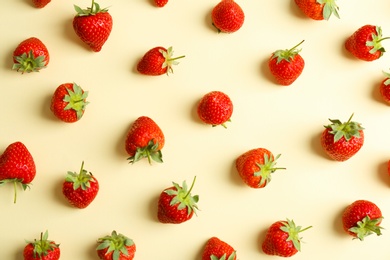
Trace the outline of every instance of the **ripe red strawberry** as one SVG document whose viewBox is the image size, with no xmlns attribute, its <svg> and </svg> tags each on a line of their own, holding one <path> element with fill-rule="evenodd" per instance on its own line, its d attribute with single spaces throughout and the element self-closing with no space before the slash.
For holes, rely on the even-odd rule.
<svg viewBox="0 0 390 260">
<path fill-rule="evenodd" d="M 164 7 L 168 2 L 168 0 L 154 0 L 155 5 L 158 7 Z"/>
<path fill-rule="evenodd" d="M 47 4 L 51 2 L 51 0 L 32 0 L 33 5 L 37 8 L 42 8 L 46 6 Z"/>
<path fill-rule="evenodd" d="M 98 239 L 98 245 L 96 249 L 99 259 L 106 260 L 130 260 L 134 259 L 135 254 L 136 250 L 136 246 L 133 240 L 127 237 L 122 234 L 118 234 L 116 231 L 112 231 L 111 235 L 108 235 Z"/>
<path fill-rule="evenodd" d="M 321 136 L 321 144 L 326 153 L 334 160 L 339 161 L 345 161 L 349 159 L 359 151 L 363 145 L 364 141 L 364 128 L 360 125 L 362 124 L 352 121 L 353 113 L 348 121 L 343 123 L 337 119 L 329 119 L 332 124 L 326 126 Z"/>
<path fill-rule="evenodd" d="M 299 251 L 300 251 L 301 237 L 299 237 L 300 233 L 312 227 L 310 226 L 303 229 L 302 230 L 300 226 L 296 226 L 293 220 L 286 219 L 288 221 L 278 221 L 272 224 L 267 231 L 265 239 L 262 244 L 262 248 L 263 252 L 269 255 L 274 255 L 284 257 L 290 257 L 294 255 Z"/>
<path fill-rule="evenodd" d="M 384 72 L 383 72 L 386 78 L 381 82 L 380 87 L 380 94 L 385 102 L 390 105 L 390 73 Z"/>
<path fill-rule="evenodd" d="M 197 113 L 199 117 L 204 123 L 209 124 L 213 126 L 221 125 L 226 128 L 226 122 L 229 122 L 233 112 L 233 104 L 231 100 L 228 95 L 220 91 L 212 91 L 203 96 L 199 102 L 197 108 Z"/>
<path fill-rule="evenodd" d="M 52 240 L 48 240 L 48 231 L 46 231 L 43 235 L 42 232 L 39 240 L 34 239 L 34 241 L 27 241 L 28 244 L 25 246 L 23 254 L 24 258 L 24 260 L 56 260 L 60 259 L 60 251 L 59 244 L 57 244 L 53 241 Z"/>
<path fill-rule="evenodd" d="M 336 0 L 294 0 L 297 5 L 306 16 L 312 19 L 317 20 L 329 20 L 330 16 L 333 14 L 338 18 L 340 18 L 338 11 L 339 8 L 336 3 Z"/>
<path fill-rule="evenodd" d="M 75 32 L 83 42 L 89 46 L 91 50 L 95 52 L 99 52 L 107 40 L 111 32 L 113 24 L 113 20 L 107 8 L 101 9 L 98 3 L 92 0 L 92 6 L 86 9 L 83 9 L 75 5 L 74 7 L 77 13 L 73 20 L 73 27 Z"/>
<path fill-rule="evenodd" d="M 382 41 L 390 37 L 382 38 L 382 31 L 381 27 L 372 25 L 364 25 L 356 31 L 346 40 L 345 45 L 346 50 L 350 52 L 354 56 L 359 59 L 366 61 L 373 61 L 378 59 L 384 54 L 385 50 L 382 46 Z"/>
<path fill-rule="evenodd" d="M 158 202 L 158 220 L 162 223 L 166 223 L 179 224 L 184 222 L 190 220 L 198 208 L 196 203 L 200 200 L 198 195 L 191 196 L 191 192 L 196 180 L 196 176 L 189 190 L 185 180 L 180 187 L 177 183 L 173 182 L 173 186 L 165 189 L 161 192 Z"/>
<path fill-rule="evenodd" d="M 167 49 L 163 47 L 154 47 L 145 53 L 143 57 L 140 60 L 137 65 L 137 71 L 142 74 L 146 75 L 155 76 L 166 74 L 173 73 L 173 69 L 172 66 L 178 64 L 177 60 L 185 57 L 186 56 L 173 57 L 173 50 L 172 46 Z"/>
<path fill-rule="evenodd" d="M 381 235 L 381 229 L 380 225 L 383 218 L 381 211 L 377 205 L 372 202 L 365 200 L 357 200 L 348 206 L 343 213 L 342 218 L 343 227 L 346 232 L 350 235 L 362 241 L 367 236 L 373 234 Z"/>
<path fill-rule="evenodd" d="M 17 184 L 21 184 L 24 191 L 35 177 L 36 173 L 36 169 L 34 161 L 32 156 L 24 144 L 20 142 L 15 142 L 8 146 L 0 157 L 0 185 L 3 185 L 7 183 L 14 183 L 14 202 L 16 202 L 17 194 Z"/>
<path fill-rule="evenodd" d="M 19 44 L 16 48 L 13 53 L 13 61 L 14 63 L 12 69 L 19 71 L 23 74 L 25 72 L 29 73 L 30 72 L 36 72 L 44 68 L 48 65 L 50 58 L 48 50 L 41 40 L 35 37 L 30 37 Z"/>
<path fill-rule="evenodd" d="M 68 171 L 64 182 L 63 183 L 62 191 L 64 195 L 67 199 L 71 205 L 80 209 L 85 208 L 94 200 L 98 193 L 99 189 L 99 183 L 97 179 L 91 173 L 84 169 L 84 163 L 83 161 L 79 173 Z"/>
<path fill-rule="evenodd" d="M 274 167 L 276 166 L 276 161 L 280 156 L 280 154 L 275 157 L 269 150 L 262 148 L 257 148 L 248 151 L 241 155 L 236 159 L 236 168 L 240 176 L 246 185 L 252 188 L 263 188 L 271 181 L 272 173 L 279 169 L 286 169 Z"/>
<path fill-rule="evenodd" d="M 297 45 L 290 49 L 282 50 L 278 50 L 273 53 L 269 59 L 268 64 L 270 71 L 275 78 L 277 83 L 284 86 L 291 85 L 301 74 L 304 68 L 305 64 L 304 60 L 299 53 L 302 50 L 296 48 L 304 42 L 304 40 Z"/>
<path fill-rule="evenodd" d="M 236 260 L 236 252 L 233 248 L 233 247 L 216 237 L 211 237 L 207 242 L 203 251 L 202 256 L 202 260 Z"/>
<path fill-rule="evenodd" d="M 88 95 L 88 92 L 83 90 L 82 88 L 75 83 L 64 83 L 57 87 L 52 97 L 50 109 L 58 119 L 68 123 L 72 123 L 78 121 L 84 114 L 86 106 L 89 102 L 85 101 Z"/>
<path fill-rule="evenodd" d="M 211 14 L 212 22 L 213 26 L 217 28 L 218 32 L 231 33 L 235 32 L 241 28 L 243 24 L 245 19 L 245 15 L 241 7 L 233 0 L 221 0 L 213 9 Z"/>
<path fill-rule="evenodd" d="M 157 162 L 162 162 L 162 154 L 161 150 L 164 146 L 165 142 L 165 138 L 163 133 L 159 126 L 150 118 L 145 116 L 141 116 L 134 121 L 127 134 L 125 142 L 125 148 L 127 152 L 131 156 L 127 159 L 133 164 L 143 158 L 148 158 L 150 165 L 152 159 Z"/>
</svg>

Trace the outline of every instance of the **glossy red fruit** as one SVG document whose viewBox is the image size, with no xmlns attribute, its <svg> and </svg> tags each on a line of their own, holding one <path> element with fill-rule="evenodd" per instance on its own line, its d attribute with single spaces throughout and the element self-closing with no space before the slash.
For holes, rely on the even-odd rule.
<svg viewBox="0 0 390 260">
<path fill-rule="evenodd" d="M 282 50 L 278 50 L 274 52 L 271 56 L 268 61 L 268 66 L 272 75 L 273 75 L 275 79 L 278 84 L 286 86 L 290 85 L 300 76 L 303 71 L 305 64 L 304 60 L 299 53 L 302 50 L 297 48 L 305 41 L 302 41 L 291 49 Z"/>
<path fill-rule="evenodd" d="M 83 161 L 79 173 L 68 171 L 64 182 L 63 183 L 62 191 L 64 195 L 70 204 L 80 209 L 85 208 L 94 200 L 98 193 L 99 189 L 99 183 L 95 176 L 91 175 L 93 174 L 84 169 L 84 163 Z"/>
<path fill-rule="evenodd" d="M 85 101 L 88 96 L 88 91 L 84 91 L 80 86 L 75 83 L 64 83 L 57 87 L 52 97 L 50 109 L 56 117 L 62 121 L 69 123 L 75 122 L 81 119 L 84 114 L 86 107 L 89 102 Z"/>
<path fill-rule="evenodd" d="M 202 260 L 222 260 L 220 259 L 227 260 L 236 260 L 236 252 L 233 247 L 216 237 L 211 237 L 207 242 L 204 249 L 203 248 L 202 256 Z"/>
<path fill-rule="evenodd" d="M 164 146 L 165 142 L 165 137 L 162 131 L 158 125 L 150 118 L 145 116 L 141 116 L 134 121 L 129 130 L 126 137 L 125 143 L 125 147 L 126 151 L 130 157 L 128 158 L 129 162 L 134 163 L 142 159 L 146 157 L 151 165 L 152 160 L 156 162 L 163 163 L 161 150 Z"/>
<path fill-rule="evenodd" d="M 383 218 L 382 213 L 380 209 L 377 205 L 370 201 L 364 200 L 357 200 L 348 206 L 344 211 L 342 217 L 342 221 L 344 230 L 350 235 L 360 240 L 364 240 L 365 237 L 372 234 L 381 235 L 381 231 L 382 227 L 380 227 Z"/>
<path fill-rule="evenodd" d="M 294 0 L 297 5 L 306 16 L 312 19 L 317 20 L 329 20 L 332 14 L 336 16 L 337 18 L 341 18 L 340 17 L 338 12 L 339 8 L 336 3 L 336 0 Z"/>
<path fill-rule="evenodd" d="M 352 121 L 353 113 L 348 121 L 343 123 L 337 119 L 329 119 L 331 124 L 327 125 L 321 136 L 321 144 L 324 150 L 328 156 L 334 160 L 339 161 L 346 161 L 354 155 L 360 150 L 364 143 L 364 135 L 363 128 L 360 123 Z"/>
<path fill-rule="evenodd" d="M 173 66 L 178 64 L 177 60 L 185 57 L 186 56 L 173 57 L 173 50 L 172 46 L 167 49 L 163 47 L 154 47 L 145 53 L 143 57 L 140 60 L 137 65 L 137 71 L 142 74 L 152 76 L 157 76 L 165 74 L 169 75 L 169 73 L 173 73 Z"/>
<path fill-rule="evenodd" d="M 284 168 L 276 168 L 276 161 L 280 156 L 279 154 L 275 159 L 274 155 L 268 150 L 263 148 L 257 148 L 248 151 L 241 155 L 236 159 L 236 168 L 241 178 L 245 184 L 252 188 L 263 188 L 271 181 L 272 173 L 279 169 L 286 169 Z"/>
<path fill-rule="evenodd" d="M 35 37 L 30 37 L 19 44 L 16 48 L 13 53 L 13 61 L 14 63 L 12 69 L 16 70 L 22 73 L 37 72 L 46 67 L 50 60 L 50 56 L 47 48 L 43 42 L 39 39 Z"/>
<path fill-rule="evenodd" d="M 99 259 L 106 260 L 130 260 L 134 259 L 135 254 L 136 250 L 136 246 L 133 240 L 120 233 L 119 234 L 115 231 L 112 231 L 111 235 L 108 235 L 98 239 L 98 245 L 96 249 L 97 254 Z"/>
<path fill-rule="evenodd" d="M 35 177 L 36 173 L 36 168 L 34 160 L 32 156 L 25 145 L 21 142 L 15 142 L 8 146 L 0 157 L 0 186 L 11 182 L 14 186 L 14 202 L 16 202 L 17 196 L 17 184 L 20 184 L 24 190 L 28 187 Z"/>
<path fill-rule="evenodd" d="M 23 254 L 24 260 L 56 260 L 60 259 L 60 253 L 61 255 L 59 244 L 58 244 L 53 241 L 48 239 L 48 231 L 46 231 L 43 235 L 41 232 L 41 236 L 39 240 L 34 239 L 34 241 L 27 241 L 27 244 L 24 249 Z"/>
<path fill-rule="evenodd" d="M 296 226 L 293 220 L 288 219 L 285 221 L 278 221 L 274 223 L 268 228 L 265 239 L 262 244 L 262 249 L 264 253 L 270 255 L 274 255 L 284 257 L 290 257 L 296 254 L 301 248 L 301 240 L 300 233 L 312 227 L 310 226 L 303 229 L 299 226 Z"/>
<path fill-rule="evenodd" d="M 346 40 L 345 45 L 346 50 L 350 52 L 352 55 L 361 60 L 368 61 L 373 61 L 378 59 L 382 56 L 385 51 L 384 47 L 382 45 L 382 41 L 390 37 L 382 37 L 382 31 L 381 27 L 372 25 L 364 25 L 357 30 Z"/>
<path fill-rule="evenodd" d="M 161 223 L 165 223 L 178 224 L 185 222 L 191 219 L 194 214 L 198 210 L 197 203 L 199 200 L 199 195 L 191 195 L 191 192 L 194 186 L 196 180 L 196 176 L 189 190 L 185 180 L 181 186 L 173 181 L 173 186 L 172 186 L 163 190 L 160 195 L 158 202 L 158 214 L 157 212 L 158 219 Z"/>
<path fill-rule="evenodd" d="M 389 105 L 390 105 L 390 73 L 384 72 L 383 72 L 386 78 L 381 82 L 380 87 L 380 94 L 384 101 Z"/>
<path fill-rule="evenodd" d="M 200 119 L 205 123 L 214 126 L 221 125 L 226 128 L 227 127 L 225 123 L 231 121 L 231 117 L 233 112 L 233 103 L 228 95 L 220 91 L 213 91 L 204 95 L 199 102 L 197 106 L 197 113 Z"/>
<path fill-rule="evenodd" d="M 46 6 L 47 4 L 51 2 L 51 0 L 32 0 L 33 5 L 37 8 L 42 8 Z"/>
<path fill-rule="evenodd" d="M 221 0 L 213 9 L 211 15 L 212 20 L 212 24 L 217 28 L 218 32 L 231 33 L 238 31 L 242 26 L 245 20 L 245 16 L 244 12 L 240 6 L 233 0 Z"/>
<path fill-rule="evenodd" d="M 155 5 L 158 7 L 164 7 L 168 2 L 168 0 L 154 0 Z"/>
<path fill-rule="evenodd" d="M 73 19 L 73 27 L 75 32 L 80 39 L 89 46 L 91 50 L 95 52 L 99 52 L 108 39 L 112 30 L 113 22 L 112 17 L 106 8 L 101 9 L 98 3 L 97 3 L 92 0 L 92 6 L 86 9 L 83 9 L 75 5 L 74 7 L 77 13 Z"/>
</svg>

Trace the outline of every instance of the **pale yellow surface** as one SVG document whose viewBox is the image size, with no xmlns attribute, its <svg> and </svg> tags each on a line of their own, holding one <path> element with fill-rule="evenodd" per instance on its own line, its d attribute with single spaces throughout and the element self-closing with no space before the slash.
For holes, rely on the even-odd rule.
<svg viewBox="0 0 390 260">
<path fill-rule="evenodd" d="M 28 0 L 2 1 L 0 26 L 1 152 L 12 142 L 22 141 L 33 155 L 38 171 L 30 190 L 19 192 L 17 204 L 13 204 L 13 186 L 0 186 L 0 260 L 21 260 L 26 239 L 38 238 L 41 231 L 48 230 L 50 238 L 61 244 L 61 260 L 96 260 L 96 239 L 117 230 L 133 239 L 137 246 L 136 259 L 199 260 L 206 240 L 215 235 L 236 248 L 239 260 L 277 259 L 264 254 L 260 248 L 266 229 L 275 221 L 290 218 L 303 227 L 314 226 L 303 233 L 302 251 L 292 258 L 303 260 L 389 259 L 390 178 L 386 172 L 386 164 L 390 157 L 390 107 L 381 102 L 378 87 L 390 65 L 390 54 L 386 52 L 380 60 L 367 62 L 357 60 L 344 50 L 344 40 L 357 29 L 366 24 L 381 25 L 385 36 L 390 35 L 389 1 L 339 1 L 341 20 L 333 17 L 328 21 L 315 21 L 304 17 L 293 1 L 238 1 L 247 16 L 243 27 L 234 34 L 218 34 L 211 25 L 210 12 L 219 0 L 172 0 L 162 9 L 154 7 L 150 0 L 100 0 L 101 7 L 109 6 L 114 22 L 112 33 L 100 53 L 93 53 L 77 37 L 72 29 L 73 3 L 86 8 L 91 3 L 87 0 L 67 1 L 54 0 L 43 9 L 35 9 Z M 149 166 L 146 160 L 128 165 L 124 144 L 125 135 L 131 123 L 141 115 L 150 116 L 162 129 L 166 137 L 166 144 L 163 150 L 164 163 Z M 318 138 L 331 117 L 346 121 L 352 113 L 365 128 L 365 145 L 354 157 L 343 163 L 332 161 L 322 151 Z M 193 193 L 200 196 L 198 216 L 185 223 L 176 225 L 158 223 L 156 216 L 158 195 L 173 182 L 191 181 L 196 174 L 197 180 Z M 243 184 L 234 167 L 235 159 L 247 150 L 262 147 L 281 155 L 277 165 L 288 169 L 274 173 L 272 182 L 264 189 L 251 189 Z M 362 242 L 353 239 L 342 231 L 341 214 L 345 207 L 357 199 L 371 200 L 380 207 L 384 216 L 382 237 L 371 236 Z M 57 86 L 67 82 L 76 82 L 89 92 L 89 104 L 83 118 L 73 125 L 56 120 L 49 109 L 51 96 Z M 88 208 L 82 210 L 70 207 L 61 193 L 61 185 L 67 171 L 78 171 L 83 159 L 86 168 L 98 178 L 102 189 Z M 306 63 L 303 73 L 293 85 L 285 87 L 274 84 L 265 62 L 273 51 L 292 47 L 304 39 L 301 54 Z M 50 65 L 39 73 L 21 74 L 12 70 L 12 52 L 21 41 L 32 36 L 38 37 L 46 44 L 51 56 Z M 220 90 L 229 95 L 234 103 L 234 113 L 227 129 L 202 124 L 195 113 L 196 102 L 211 90 Z M 186 55 L 170 76 L 149 77 L 137 74 L 135 65 L 145 52 L 155 46 L 174 47 L 175 55 Z M 390 40 L 382 43 L 390 50 Z"/>
</svg>

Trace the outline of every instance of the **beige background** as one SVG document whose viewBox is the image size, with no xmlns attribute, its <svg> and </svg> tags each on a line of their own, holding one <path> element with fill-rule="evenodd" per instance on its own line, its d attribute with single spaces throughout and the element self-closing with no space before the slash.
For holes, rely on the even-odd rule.
<svg viewBox="0 0 390 260">
<path fill-rule="evenodd" d="M 86 8 L 91 2 L 84 0 L 64 1 L 54 0 L 43 9 L 35 9 L 28 0 L 3 1 L 0 27 L 1 39 L 0 49 L 1 125 L 1 152 L 12 142 L 21 141 L 28 147 L 36 162 L 37 174 L 29 191 L 19 193 L 18 201 L 14 205 L 12 186 L 0 187 L 1 233 L 0 259 L 21 260 L 24 240 L 38 238 L 41 231 L 48 230 L 50 238 L 61 244 L 61 259 L 97 260 L 95 251 L 96 239 L 115 230 L 132 238 L 137 246 L 136 259 L 192 260 L 200 259 L 203 246 L 209 237 L 216 236 L 232 245 L 241 260 L 272 259 L 261 251 L 259 246 L 269 225 L 280 219 L 291 218 L 299 225 L 314 227 L 302 233 L 303 241 L 302 250 L 293 259 L 388 259 L 390 178 L 386 172 L 386 163 L 390 158 L 390 108 L 381 101 L 378 87 L 383 78 L 382 70 L 389 70 L 390 54 L 386 53 L 379 61 L 365 62 L 354 59 L 343 48 L 344 40 L 362 25 L 369 24 L 382 26 L 384 36 L 390 36 L 389 1 L 339 1 L 341 20 L 333 17 L 328 21 L 315 21 L 304 17 L 293 1 L 238 1 L 247 16 L 243 27 L 234 34 L 217 34 L 211 25 L 210 12 L 218 0 L 172 0 L 162 9 L 155 8 L 149 0 L 100 0 L 101 7 L 109 6 L 114 23 L 111 35 L 100 53 L 93 53 L 78 39 L 72 28 L 73 3 Z M 166 145 L 163 150 L 164 163 L 149 166 L 146 160 L 133 165 L 127 164 L 124 141 L 129 125 L 140 115 L 149 116 L 157 122 L 166 135 Z M 365 143 L 361 151 L 348 161 L 341 163 L 329 160 L 320 148 L 319 137 L 329 117 L 347 121 L 351 113 L 365 128 Z M 156 217 L 157 197 L 173 181 L 180 183 L 185 180 L 190 183 L 196 174 L 198 180 L 192 193 L 200 195 L 198 216 L 180 225 L 160 224 Z M 264 147 L 281 156 L 277 165 L 288 169 L 274 174 L 272 182 L 265 189 L 255 190 L 244 185 L 234 168 L 234 160 L 248 149 Z M 340 216 L 345 207 L 357 199 L 371 200 L 381 208 L 385 217 L 383 237 L 370 236 L 362 243 L 343 233 Z M 73 124 L 58 122 L 49 109 L 51 96 L 57 86 L 67 82 L 76 82 L 89 92 L 89 104 L 83 119 Z M 100 180 L 101 189 L 96 199 L 88 208 L 81 210 L 70 207 L 62 196 L 61 185 L 67 171 L 78 171 L 83 159 L 86 167 Z M 266 61 L 273 51 L 292 47 L 304 39 L 301 53 L 307 64 L 302 75 L 293 85 L 286 87 L 276 85 L 268 72 Z M 50 65 L 42 72 L 22 75 L 12 70 L 12 52 L 19 42 L 31 36 L 39 37 L 46 45 L 51 55 Z M 213 128 L 201 123 L 194 110 L 199 99 L 211 90 L 220 90 L 229 95 L 234 103 L 232 120 L 227 129 L 220 127 Z M 171 76 L 149 77 L 136 74 L 135 64 L 148 49 L 160 45 L 166 47 L 173 46 L 176 55 L 186 55 Z M 390 40 L 382 43 L 390 50 Z"/>
</svg>

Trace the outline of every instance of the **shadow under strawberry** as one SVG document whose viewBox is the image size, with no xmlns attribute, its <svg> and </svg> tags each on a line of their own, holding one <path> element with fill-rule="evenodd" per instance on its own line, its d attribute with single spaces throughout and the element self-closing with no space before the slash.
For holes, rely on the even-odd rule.
<svg viewBox="0 0 390 260">
<path fill-rule="evenodd" d="M 388 172 L 388 161 L 386 161 L 379 164 L 377 170 L 377 175 L 380 181 L 381 182 L 385 185 L 390 188 L 390 176 Z"/>
</svg>

